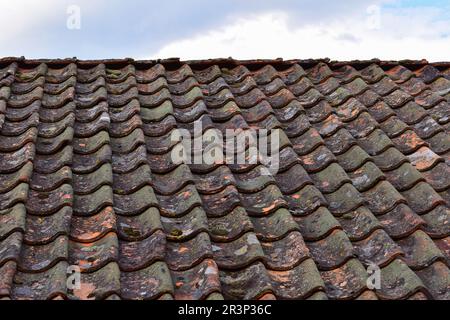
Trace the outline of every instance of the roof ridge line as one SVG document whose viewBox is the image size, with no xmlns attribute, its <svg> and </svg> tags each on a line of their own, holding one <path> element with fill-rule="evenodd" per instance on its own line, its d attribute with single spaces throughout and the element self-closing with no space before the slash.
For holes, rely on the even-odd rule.
<svg viewBox="0 0 450 320">
<path fill-rule="evenodd" d="M 271 65 L 283 68 L 289 67 L 296 63 L 306 67 L 311 67 L 320 63 L 325 63 L 337 68 L 346 65 L 350 65 L 362 68 L 371 64 L 376 64 L 382 67 L 393 67 L 398 65 L 402 65 L 407 67 L 418 68 L 428 65 L 445 68 L 450 67 L 450 61 L 446 62 L 430 62 L 426 59 L 416 60 L 407 59 L 399 60 L 382 60 L 377 58 L 362 60 L 332 60 L 329 58 L 305 59 L 290 59 L 284 60 L 283 58 L 269 59 L 251 59 L 245 60 L 235 59 L 231 57 L 225 58 L 200 59 L 196 60 L 183 60 L 177 57 L 158 59 L 144 59 L 122 58 L 101 59 L 83 60 L 76 57 L 68 58 L 44 59 L 28 59 L 23 56 L 19 57 L 6 57 L 0 58 L 0 65 L 6 65 L 14 62 L 26 65 L 37 65 L 43 63 L 55 66 L 64 66 L 71 63 L 75 63 L 81 66 L 94 66 L 102 63 L 109 65 L 119 65 L 132 64 L 136 66 L 153 66 L 157 64 L 162 64 L 166 67 L 171 68 L 177 68 L 187 63 L 192 67 L 201 69 L 216 65 L 230 68 L 242 65 L 253 69 L 257 69 L 266 65 Z"/>
</svg>

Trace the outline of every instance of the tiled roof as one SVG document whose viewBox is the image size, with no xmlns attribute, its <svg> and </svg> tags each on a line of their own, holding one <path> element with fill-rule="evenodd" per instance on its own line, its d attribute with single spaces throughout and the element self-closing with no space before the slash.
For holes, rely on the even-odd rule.
<svg viewBox="0 0 450 320">
<path fill-rule="evenodd" d="M 376 61 L 332 62 L 327 60 L 253 61 L 216 60 L 181 62 L 175 59 L 156 61 L 112 60 L 97 61 L 59 60 L 31 60 L 9 58 L 1 59 L 0 82 L 0 298 L 21 299 L 156 299 L 275 299 L 450 299 L 450 192 L 450 64 L 421 61 Z M 261 175 L 261 164 L 247 165 L 217 164 L 208 165 L 174 164 L 169 156 L 173 146 L 168 137 L 176 127 L 192 130 L 195 119 L 215 128 L 282 128 L 279 172 L 272 175 Z M 81 289 L 67 289 L 68 265 L 78 266 L 81 271 Z M 375 264 L 381 268 L 381 289 L 367 288 L 368 267 Z"/>
</svg>

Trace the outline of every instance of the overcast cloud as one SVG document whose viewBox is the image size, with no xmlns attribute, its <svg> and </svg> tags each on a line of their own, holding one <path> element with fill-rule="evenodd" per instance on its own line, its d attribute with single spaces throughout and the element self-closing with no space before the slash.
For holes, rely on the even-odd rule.
<svg viewBox="0 0 450 320">
<path fill-rule="evenodd" d="M 368 59 L 376 57 L 383 59 L 416 59 L 425 58 L 431 61 L 450 60 L 450 0 L 352 0 L 342 1 L 284 0 L 279 1 L 235 0 L 180 0 L 170 1 L 126 0 L 14 0 L 0 0 L 0 56 L 25 56 L 29 58 L 77 57 L 83 59 L 132 57 L 136 59 L 178 57 L 185 59 L 195 59 L 221 57 L 248 58 L 297 58 Z M 66 9 L 75 4 L 80 10 L 80 29 L 67 29 L 67 20 L 75 17 Z"/>
</svg>

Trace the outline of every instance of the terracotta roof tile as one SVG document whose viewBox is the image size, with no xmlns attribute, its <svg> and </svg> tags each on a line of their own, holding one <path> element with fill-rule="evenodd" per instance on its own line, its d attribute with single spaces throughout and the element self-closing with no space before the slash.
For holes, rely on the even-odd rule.
<svg viewBox="0 0 450 320">
<path fill-rule="evenodd" d="M 75 60 L 33 60 L 8 58 L 0 59 L 0 299 L 365 299 L 450 299 L 449 256 L 449 186 L 450 70 L 446 64 L 430 64 L 425 61 L 408 62 L 368 61 L 336 62 L 325 60 L 262 60 L 240 61 L 225 59 L 181 62 L 177 59 L 152 61 L 116 60 L 84 61 Z M 279 137 L 269 134 L 268 143 L 279 142 L 279 171 L 271 173 L 261 158 L 253 163 L 176 163 L 170 154 L 182 146 L 170 138 L 180 128 L 194 134 L 197 123 L 202 123 L 202 134 L 215 127 L 225 136 L 227 129 L 281 129 Z M 72 266 L 81 268 L 81 286 L 71 290 L 67 285 Z M 380 267 L 381 288 L 369 287 L 370 268 Z M 249 157 L 249 141 L 239 147 Z M 204 150 L 192 147 L 188 154 L 200 154 Z"/>
</svg>

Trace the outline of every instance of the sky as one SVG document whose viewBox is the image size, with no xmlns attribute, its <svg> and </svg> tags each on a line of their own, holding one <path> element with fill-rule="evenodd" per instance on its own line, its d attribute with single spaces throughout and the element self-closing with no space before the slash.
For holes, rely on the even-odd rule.
<svg viewBox="0 0 450 320">
<path fill-rule="evenodd" d="M 335 60 L 369 59 L 374 58 L 394 60 L 407 59 L 426 59 L 430 61 L 450 61 L 450 0 L 343 0 L 335 1 L 313 0 L 166 0 L 162 1 L 132 0 L 0 0 L 0 56 L 24 56 L 28 58 L 59 58 L 76 57 L 80 59 L 118 58 L 151 59 L 177 57 L 183 60 L 232 57 L 236 59 L 263 59 L 278 58 L 289 59 L 328 58 Z"/>
</svg>

